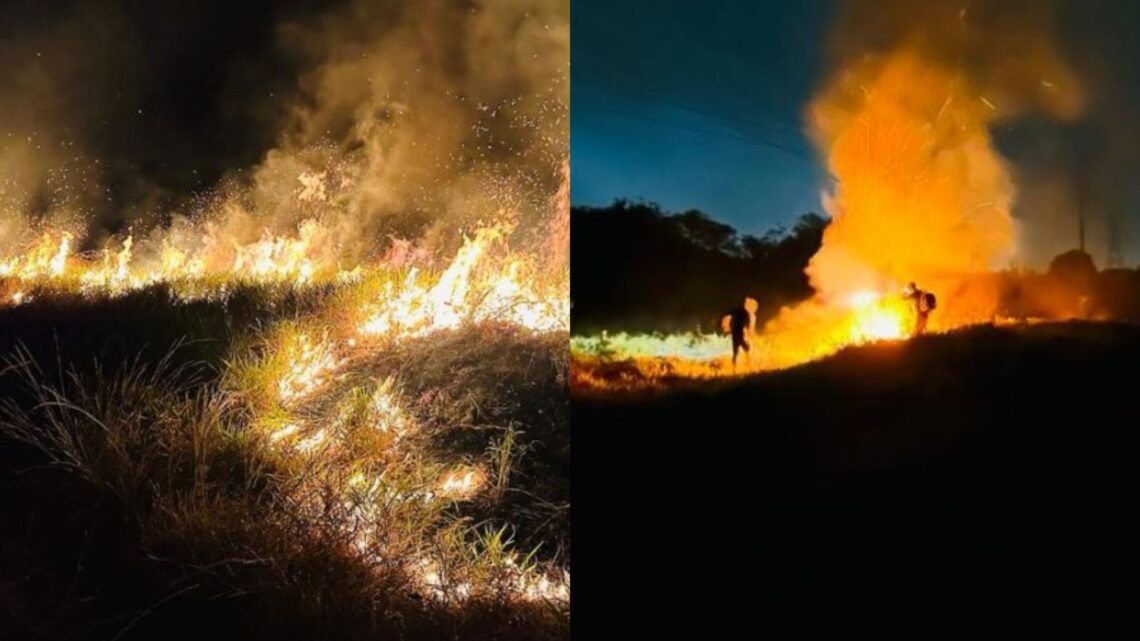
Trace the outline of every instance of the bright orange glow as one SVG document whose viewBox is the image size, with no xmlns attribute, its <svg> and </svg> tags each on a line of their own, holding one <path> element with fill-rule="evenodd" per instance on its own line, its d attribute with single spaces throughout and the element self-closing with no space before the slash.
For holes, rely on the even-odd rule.
<svg viewBox="0 0 1140 641">
<path fill-rule="evenodd" d="M 461 466 L 447 472 L 441 479 L 438 485 L 437 492 L 441 497 L 457 500 L 471 498 L 482 488 L 486 481 L 486 473 L 477 467 L 469 466 Z"/>
<path fill-rule="evenodd" d="M 504 226 L 493 226 L 481 229 L 465 241 L 450 264 L 432 285 L 423 282 L 419 271 L 413 267 L 399 283 L 388 282 L 382 298 L 366 309 L 367 316 L 360 328 L 361 334 L 377 336 L 418 336 L 437 331 L 455 328 L 466 322 L 501 321 L 540 331 L 568 328 L 569 302 L 559 287 L 545 284 L 538 273 L 536 264 L 519 256 L 511 255 L 502 240 L 511 228 Z"/>
<path fill-rule="evenodd" d="M 908 333 L 906 328 L 907 312 L 906 306 L 888 296 L 882 296 L 870 291 L 862 291 L 853 294 L 850 300 L 850 307 L 854 310 L 851 340 L 855 343 L 859 343 L 880 340 L 894 340 L 905 338 Z"/>
</svg>

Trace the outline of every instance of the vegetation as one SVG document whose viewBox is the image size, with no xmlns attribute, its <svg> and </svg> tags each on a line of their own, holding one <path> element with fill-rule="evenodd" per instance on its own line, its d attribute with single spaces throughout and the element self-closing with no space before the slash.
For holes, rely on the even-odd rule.
<svg viewBox="0 0 1140 641">
<path fill-rule="evenodd" d="M 173 304 L 161 286 L 112 299 L 50 297 L 0 312 L 7 360 L 0 381 L 0 617 L 5 633 L 27 639 L 238 638 L 454 638 L 540 639 L 568 637 L 569 498 L 568 351 L 565 333 L 540 333 L 490 321 L 403 341 L 361 345 L 305 395 L 281 395 L 281 382 L 295 362 L 281 356 L 283 346 L 322 327 L 335 327 L 345 286 L 273 290 L 250 286 L 222 300 Z"/>
</svg>

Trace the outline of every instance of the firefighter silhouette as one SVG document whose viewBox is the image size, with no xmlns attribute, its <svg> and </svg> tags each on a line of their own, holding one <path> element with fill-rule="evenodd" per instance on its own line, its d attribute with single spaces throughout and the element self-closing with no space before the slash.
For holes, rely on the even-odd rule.
<svg viewBox="0 0 1140 641">
<path fill-rule="evenodd" d="M 922 335 L 925 330 L 930 313 L 936 308 L 937 303 L 935 295 L 932 292 L 924 291 L 918 288 L 914 282 L 910 282 L 904 290 L 904 297 L 913 301 L 916 318 L 914 335 Z"/>
<path fill-rule="evenodd" d="M 723 332 L 731 336 L 733 353 L 732 358 L 733 368 L 735 369 L 741 349 L 748 355 L 751 347 L 750 342 L 755 328 L 756 314 L 758 307 L 758 302 L 750 297 L 746 297 L 742 306 L 729 311 L 722 319 L 721 326 Z"/>
</svg>

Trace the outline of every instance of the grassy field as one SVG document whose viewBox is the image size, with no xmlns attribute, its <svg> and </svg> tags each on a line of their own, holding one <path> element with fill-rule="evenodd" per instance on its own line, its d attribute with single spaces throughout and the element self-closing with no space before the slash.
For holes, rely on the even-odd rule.
<svg viewBox="0 0 1140 641">
<path fill-rule="evenodd" d="M 570 554 L 568 347 L 565 332 L 536 333 L 507 323 L 484 322 L 394 342 L 361 343 L 318 377 L 289 379 L 308 354 L 283 348 L 336 325 L 345 293 L 334 286 L 302 289 L 238 287 L 223 301 L 173 302 L 160 285 L 112 299 L 54 296 L 0 311 L 0 400 L 0 637 L 31 639 L 247 638 L 557 639 L 569 637 L 568 573 Z"/>
<path fill-rule="evenodd" d="M 1135 459 L 1140 443 L 1140 409 L 1136 385 L 1140 351 L 1140 325 L 1073 322 L 1002 327 L 979 327 L 892 344 L 852 347 L 830 358 L 777 373 L 716 381 L 673 380 L 663 389 L 628 392 L 574 391 L 574 424 L 579 459 L 605 487 L 628 489 L 638 498 L 607 520 L 604 547 L 587 531 L 578 538 L 581 554 L 610 551 L 590 563 L 620 563 L 624 575 L 642 577 L 647 606 L 633 606 L 632 621 L 665 611 L 678 613 L 668 624 L 694 623 L 714 637 L 746 625 L 764 626 L 771 612 L 843 613 L 889 621 L 920 612 L 954 618 L 978 610 L 1041 620 L 1052 612 L 1121 611 L 1129 597 L 1116 586 L 1136 571 L 1136 532 L 1132 510 L 1138 486 Z M 668 588 L 682 576 L 686 585 L 708 586 L 696 593 Z M 597 518 L 585 503 L 578 518 Z"/>
</svg>

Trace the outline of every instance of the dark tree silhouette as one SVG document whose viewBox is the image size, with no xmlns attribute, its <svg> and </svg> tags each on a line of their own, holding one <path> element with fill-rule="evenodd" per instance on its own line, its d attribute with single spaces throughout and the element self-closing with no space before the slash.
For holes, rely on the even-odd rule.
<svg viewBox="0 0 1140 641">
<path fill-rule="evenodd" d="M 577 207 L 572 210 L 572 322 L 575 333 L 591 333 L 606 329 L 612 331 L 684 331 L 698 328 L 711 332 L 723 312 L 736 305 L 748 294 L 760 301 L 759 323 L 771 317 L 781 306 L 807 298 L 813 292 L 803 271 L 812 255 L 818 250 L 827 219 L 811 212 L 800 217 L 790 232 L 778 228 L 759 238 L 741 233 L 695 209 L 677 215 L 664 212 L 655 204 L 619 200 L 606 207 Z"/>
</svg>

